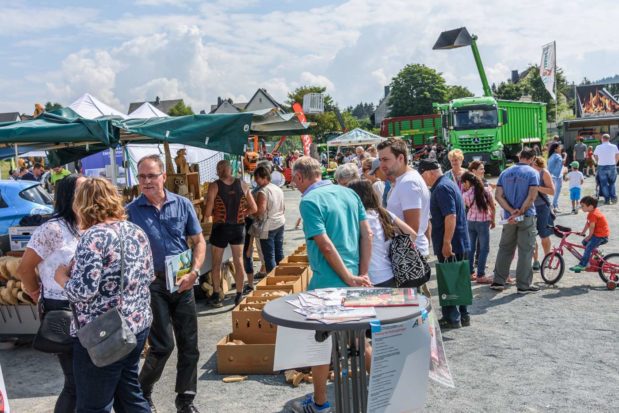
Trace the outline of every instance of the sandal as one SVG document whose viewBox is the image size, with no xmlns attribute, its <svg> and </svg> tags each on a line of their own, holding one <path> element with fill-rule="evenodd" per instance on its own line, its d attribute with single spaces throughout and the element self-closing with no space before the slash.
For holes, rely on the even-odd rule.
<svg viewBox="0 0 619 413">
<path fill-rule="evenodd" d="M 474 273 L 471 273 L 471 281 L 475 281 L 477 280 L 477 276 L 476 272 L 472 272 Z"/>
<path fill-rule="evenodd" d="M 506 284 L 513 285 L 517 284 L 516 283 L 516 280 L 510 276 L 509 276 L 506 281 Z"/>
</svg>

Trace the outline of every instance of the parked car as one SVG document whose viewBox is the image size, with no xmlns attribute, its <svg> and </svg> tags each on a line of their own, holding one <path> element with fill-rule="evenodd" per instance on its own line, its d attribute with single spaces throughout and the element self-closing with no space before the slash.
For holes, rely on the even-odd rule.
<svg viewBox="0 0 619 413">
<path fill-rule="evenodd" d="M 53 212 L 53 200 L 49 193 L 45 191 L 40 183 L 32 181 L 28 181 L 0 180 L 0 236 L 8 234 L 9 227 L 14 226 L 18 226 L 21 219 L 26 216 L 40 214 L 49 214 Z"/>
</svg>

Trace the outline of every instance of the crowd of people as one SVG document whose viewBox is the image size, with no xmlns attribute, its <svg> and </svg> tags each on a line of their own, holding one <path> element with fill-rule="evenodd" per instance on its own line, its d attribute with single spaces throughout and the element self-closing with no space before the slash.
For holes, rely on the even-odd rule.
<svg viewBox="0 0 619 413">
<path fill-rule="evenodd" d="M 70 349 L 57 356 L 66 381 L 54 411 L 156 411 L 152 395 L 175 345 L 178 349 L 175 404 L 178 412 L 198 412 L 193 402 L 197 391 L 198 329 L 193 288 L 205 258 L 207 245 L 194 208 L 190 200 L 165 190 L 165 167 L 157 154 L 138 161 L 138 179 L 141 195 L 125 207 L 114 185 L 103 179 L 68 174 L 57 181 L 54 216 L 36 230 L 29 243 L 19 268 L 24 290 L 41 305 L 43 314 L 60 309 L 74 311 L 71 329 L 72 336 L 110 309 L 116 308 L 136 338 L 135 348 L 123 358 L 105 367 L 96 366 L 82 341 L 74 339 Z M 485 179 L 484 163 L 475 160 L 463 168 L 464 155 L 458 148 L 448 153 L 451 169 L 444 174 L 438 162 L 431 158 L 422 159 L 415 170 L 410 164 L 407 143 L 390 137 L 368 153 L 360 147 L 354 158 L 338 167 L 334 182 L 322 179 L 321 161 L 302 155 L 292 163 L 292 185 L 303 194 L 299 206 L 310 265 L 314 273 L 308 288 L 396 286 L 388 246 L 396 233 L 409 235 L 420 254 L 428 260 L 431 249 L 439 262 L 468 260 L 471 280 L 502 292 L 508 283 L 515 283 L 519 295 L 537 291 L 532 272 L 539 269 L 536 237 L 540 238 L 544 255 L 549 251 L 554 202 L 564 175 L 578 189 L 584 180 L 575 162 L 570 173 L 557 172 L 556 155 L 563 160 L 555 141 L 549 146 L 549 163 L 532 148 L 523 148 L 518 163 L 502 172 L 495 186 Z M 270 182 L 272 166 L 259 163 L 254 172 L 255 188 L 233 176 L 229 160 L 217 163 L 218 180 L 208 186 L 204 216 L 212 218 L 211 243 L 213 294 L 209 303 L 214 307 L 222 307 L 221 268 L 224 251 L 230 245 L 235 270 L 236 304 L 254 288 L 253 246 L 257 247 L 263 264 L 259 274 L 269 273 L 283 258 L 285 211 L 283 190 Z M 595 199 L 570 190 L 572 200 L 587 213 L 585 257 L 573 271 L 585 269 L 592 249 L 609 238 L 609 226 Z M 619 152 L 606 136 L 594 152 L 602 197 L 609 203 L 615 202 L 614 181 Z M 331 413 L 326 390 L 329 365 L 313 367 L 314 396 L 299 402 L 298 411 Z M 177 281 L 178 290 L 172 293 L 166 283 L 165 258 L 192 249 L 191 270 Z M 442 306 L 439 323 L 442 329 L 457 329 L 472 324 L 468 306 Z M 491 251 L 489 234 L 500 222 L 502 230 L 492 274 L 485 267 Z M 138 362 L 147 339 L 150 346 L 141 370 Z M 508 275 L 517 249 L 516 281 Z M 431 296 L 425 283 L 419 292 Z"/>
</svg>

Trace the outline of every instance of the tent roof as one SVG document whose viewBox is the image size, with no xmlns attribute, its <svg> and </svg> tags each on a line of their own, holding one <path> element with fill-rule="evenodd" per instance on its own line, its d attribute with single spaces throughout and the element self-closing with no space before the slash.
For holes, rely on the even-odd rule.
<svg viewBox="0 0 619 413">
<path fill-rule="evenodd" d="M 135 119 L 146 119 L 155 117 L 159 118 L 160 117 L 168 117 L 170 116 L 158 109 L 154 106 L 148 102 L 144 102 L 144 103 L 128 115 L 128 118 Z"/>
<path fill-rule="evenodd" d="M 128 116 L 102 102 L 88 93 L 86 93 L 68 106 L 70 108 L 82 117 L 88 119 L 95 119 L 102 116 L 117 116 L 124 119 Z"/>
<path fill-rule="evenodd" d="M 343 146 L 364 145 L 377 144 L 387 139 L 372 133 L 359 128 L 352 129 L 353 130 L 338 136 L 334 138 L 327 142 L 327 145 L 332 146 Z"/>
</svg>

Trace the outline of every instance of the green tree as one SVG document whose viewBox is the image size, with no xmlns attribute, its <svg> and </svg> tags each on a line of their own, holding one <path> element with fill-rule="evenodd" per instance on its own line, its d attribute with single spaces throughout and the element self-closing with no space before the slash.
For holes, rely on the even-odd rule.
<svg viewBox="0 0 619 413">
<path fill-rule="evenodd" d="M 509 100 L 518 100 L 526 94 L 529 94 L 529 90 L 528 85 L 519 82 L 515 84 L 510 82 L 501 82 L 494 92 L 496 98 L 500 99 Z"/>
<path fill-rule="evenodd" d="M 59 103 L 55 102 L 53 103 L 49 101 L 45 104 L 45 111 L 48 112 L 58 109 L 61 109 L 63 106 Z"/>
<path fill-rule="evenodd" d="M 456 99 L 468 97 L 473 97 L 474 95 L 469 89 L 463 86 L 457 85 L 448 85 L 447 88 L 447 100 L 450 101 Z"/>
<path fill-rule="evenodd" d="M 372 115 L 375 110 L 374 103 L 366 103 L 362 102 L 353 107 L 349 107 L 345 110 L 351 113 L 354 117 L 360 120 L 363 119 L 368 119 Z"/>
<path fill-rule="evenodd" d="M 180 116 L 193 115 L 194 113 L 191 107 L 192 106 L 186 106 L 184 102 L 181 98 L 181 101 L 179 102 L 169 110 L 168 114 L 171 116 Z"/>
<path fill-rule="evenodd" d="M 391 87 L 391 95 L 389 103 L 391 109 L 390 116 L 402 116 L 428 114 L 433 113 L 432 103 L 437 102 L 439 103 L 447 101 L 447 87 L 444 79 L 440 73 L 433 69 L 421 64 L 409 64 L 402 69 L 392 80 Z"/>
</svg>

